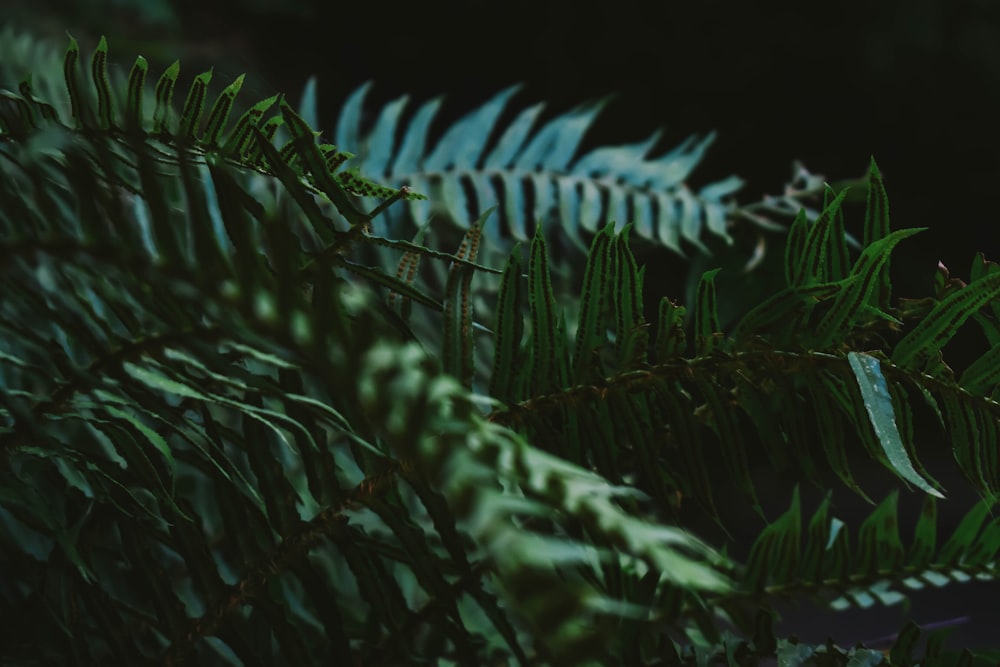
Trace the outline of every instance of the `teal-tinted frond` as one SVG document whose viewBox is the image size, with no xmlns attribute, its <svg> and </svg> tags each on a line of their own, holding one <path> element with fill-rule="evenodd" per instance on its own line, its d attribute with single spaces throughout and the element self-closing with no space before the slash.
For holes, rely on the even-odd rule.
<svg viewBox="0 0 1000 667">
<path fill-rule="evenodd" d="M 729 198 L 742 184 L 735 176 L 694 190 L 686 183 L 715 137 L 691 138 L 664 155 L 649 157 L 660 135 L 635 144 L 601 147 L 579 156 L 584 135 L 604 106 L 604 101 L 581 105 L 545 122 L 540 122 L 541 104 L 524 109 L 505 127 L 497 124 L 518 87 L 507 88 L 450 126 L 435 142 L 429 132 L 443 101 L 439 97 L 426 102 L 407 117 L 405 96 L 387 104 L 370 125 L 365 122 L 363 108 L 370 83 L 353 92 L 341 111 L 337 129 L 337 143 L 357 149 L 359 166 L 372 177 L 427 193 L 431 202 L 414 202 L 409 213 L 417 224 L 426 223 L 435 207 L 463 227 L 493 205 L 498 207 L 497 223 L 487 226 L 488 237 L 528 240 L 537 221 L 553 220 L 579 246 L 611 221 L 633 222 L 636 235 L 686 255 L 685 243 L 702 249 L 704 234 L 728 240 L 727 217 L 733 208 Z"/>
</svg>

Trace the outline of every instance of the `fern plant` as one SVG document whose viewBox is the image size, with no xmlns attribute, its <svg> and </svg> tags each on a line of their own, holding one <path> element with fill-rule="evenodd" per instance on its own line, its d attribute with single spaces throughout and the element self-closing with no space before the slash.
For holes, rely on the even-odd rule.
<svg viewBox="0 0 1000 667">
<path fill-rule="evenodd" d="M 386 224 L 397 235 L 440 217 L 463 228 L 491 209 L 498 211 L 486 225 L 488 246 L 506 252 L 513 241 L 528 241 L 536 224 L 542 221 L 565 244 L 586 251 L 590 238 L 610 221 L 619 229 L 630 220 L 639 238 L 688 258 L 695 252 L 712 253 L 706 238 L 732 244 L 731 228 L 741 223 L 750 223 L 759 230 L 783 230 L 772 218 L 794 216 L 804 200 L 822 190 L 822 182 L 799 166 L 784 194 L 740 207 L 732 196 L 743 186 L 742 178 L 731 176 L 693 189 L 689 179 L 716 138 L 713 132 L 703 137 L 691 136 L 664 154 L 652 157 L 660 141 L 660 131 L 635 144 L 596 147 L 581 155 L 587 134 L 610 98 L 589 102 L 544 121 L 545 104 L 540 102 L 518 112 L 509 122 L 501 121 L 520 86 L 509 87 L 447 127 L 438 137 L 432 131 L 445 100 L 436 96 L 408 113 L 409 96 L 404 95 L 383 105 L 372 122 L 366 119 L 366 100 L 371 88 L 370 81 L 353 92 L 340 110 L 336 131 L 336 144 L 353 147 L 356 166 L 365 173 L 389 183 L 428 193 L 430 197 L 386 212 Z M 303 113 L 314 122 L 318 117 L 315 100 L 316 78 L 311 78 L 303 96 Z"/>
<path fill-rule="evenodd" d="M 242 76 L 209 100 L 210 73 L 197 75 L 175 108 L 176 63 L 147 88 L 141 57 L 123 82 L 109 80 L 104 39 L 91 55 L 88 82 L 79 75 L 81 51 L 72 40 L 64 61 L 65 99 L 43 98 L 29 81 L 0 97 L 0 328 L 0 618 L 0 656 L 9 664 L 550 664 L 906 664 L 972 660 L 946 650 L 940 632 L 916 650 L 919 628 L 903 627 L 892 647 L 809 645 L 781 635 L 773 623 L 775 597 L 801 597 L 840 607 L 895 602 L 908 588 L 995 577 L 1000 528 L 990 515 L 999 475 L 996 454 L 1000 269 L 978 257 L 967 285 L 939 273 L 937 294 L 921 300 L 892 299 L 888 257 L 914 230 L 889 230 L 886 194 L 873 162 L 862 249 L 852 258 L 840 210 L 844 194 L 831 192 L 819 217 L 801 214 L 788 231 L 784 287 L 723 333 L 718 322 L 713 270 L 701 277 L 688 328 L 683 307 L 664 297 L 654 326 L 643 315 L 644 278 L 628 239 L 640 226 L 596 223 L 577 293 L 556 293 L 542 226 L 498 268 L 477 263 L 490 211 L 478 215 L 455 252 L 373 233 L 387 213 L 422 195 L 381 184 L 424 150 L 417 145 L 366 163 L 366 177 L 345 167 L 355 147 L 325 145 L 299 113 L 280 97 L 258 101 L 233 121 Z M 857 528 L 840 518 L 830 497 L 812 510 L 790 486 L 788 508 L 769 521 L 751 472 L 755 460 L 830 491 L 843 486 L 868 498 L 854 474 L 869 460 L 926 497 L 908 550 L 899 535 L 898 494 L 888 494 Z M 946 492 L 920 458 L 928 444 L 915 423 L 927 411 L 947 437 L 966 484 L 982 497 L 947 539 L 938 539 L 937 505 Z M 758 510 L 760 530 L 747 549 L 697 538 L 691 527 L 734 526 L 728 488 Z M 956 378 L 941 350 L 969 321 L 980 327 L 992 346 Z M 567 140 L 593 113 L 583 111 L 551 121 L 528 143 Z M 447 187 L 415 179 L 438 205 L 466 222 L 474 211 Z M 623 173 L 650 174 L 662 166 L 635 148 L 615 150 Z M 473 178 L 461 169 L 481 162 L 483 146 L 461 159 L 443 156 L 441 183 Z M 409 323 L 413 312 L 433 313 L 439 334 L 419 342 Z M 490 313 L 469 297 L 475 280 L 498 280 Z M 418 260 L 441 267 L 443 284 L 428 284 L 412 269 Z M 510 90 L 465 122 L 491 125 Z M 636 184 L 617 183 L 604 196 L 652 197 Z M 499 142 L 514 149 L 496 164 L 529 166 L 528 153 Z M 398 274 L 371 260 L 374 251 L 396 254 Z M 570 177 L 541 175 L 556 193 Z M 693 507 L 710 523 L 688 523 Z M 433 150 L 452 152 L 447 134 Z"/>
<path fill-rule="evenodd" d="M 337 129 L 337 144 L 357 147 L 359 163 L 366 173 L 433 194 L 428 201 L 410 206 L 412 219 L 423 222 L 437 212 L 462 225 L 479 217 L 488 208 L 497 206 L 499 225 L 489 224 L 490 237 L 526 240 L 536 221 L 551 218 L 556 211 L 560 229 L 577 245 L 585 232 L 593 233 L 609 221 L 634 220 L 638 234 L 683 254 L 681 240 L 702 248 L 703 230 L 727 239 L 726 214 L 733 208 L 726 199 L 743 184 L 734 176 L 692 192 L 684 183 L 715 137 L 693 138 L 655 160 L 647 157 L 660 138 L 658 133 L 635 145 L 599 148 L 577 158 L 583 137 L 606 101 L 579 106 L 535 128 L 545 105 L 539 103 L 520 112 L 505 129 L 497 123 L 518 86 L 509 87 L 455 123 L 431 147 L 430 130 L 444 99 L 438 98 L 423 103 L 406 123 L 402 119 L 408 98 L 402 97 L 385 105 L 370 130 L 363 131 L 363 104 L 370 85 L 360 87 L 343 105 Z M 490 146 L 486 140 L 495 133 L 498 137 Z M 404 137 L 396 146 L 396 135 Z"/>
</svg>

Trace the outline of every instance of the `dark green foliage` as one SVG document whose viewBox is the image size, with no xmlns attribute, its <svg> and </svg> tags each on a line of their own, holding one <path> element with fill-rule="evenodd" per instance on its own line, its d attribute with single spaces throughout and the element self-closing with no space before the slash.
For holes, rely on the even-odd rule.
<svg viewBox="0 0 1000 667">
<path fill-rule="evenodd" d="M 100 40 L 85 84 L 74 40 L 63 63 L 68 104 L 37 98 L 29 82 L 0 97 L 0 618 L 0 661 L 12 664 L 772 664 L 971 664 L 972 654 L 948 653 L 942 634 L 908 626 L 887 646 L 803 644 L 776 631 L 773 602 L 790 596 L 841 609 L 896 603 L 908 589 L 995 577 L 1000 526 L 991 513 L 998 488 L 999 271 L 978 257 L 967 285 L 938 272 L 936 295 L 920 301 L 891 301 L 889 256 L 914 230 L 890 230 L 886 194 L 873 162 L 863 247 L 852 257 L 845 239 L 844 193 L 828 192 L 821 214 L 795 218 L 783 253 L 786 285 L 726 328 L 718 313 L 720 269 L 706 271 L 687 307 L 661 294 L 655 323 L 647 321 L 642 293 L 652 290 L 628 237 L 645 225 L 582 223 L 593 234 L 575 295 L 558 289 L 542 226 L 499 267 L 477 264 L 490 211 L 475 220 L 455 253 L 373 234 L 372 227 L 402 199 L 423 200 L 342 168 L 352 156 L 320 139 L 301 111 L 277 96 L 250 105 L 233 125 L 242 76 L 212 99 L 210 71 L 192 79 L 182 104 L 174 104 L 181 68 L 174 64 L 146 91 L 147 63 L 139 57 L 125 82 L 107 76 L 108 44 Z M 578 108 L 531 133 L 532 112 L 514 121 L 492 152 L 460 142 L 466 127 L 492 126 L 512 91 L 505 92 L 447 132 L 425 159 L 424 134 L 437 106 L 420 109 L 400 147 L 371 163 L 372 137 L 364 147 L 376 178 L 416 161 L 443 170 L 438 203 L 468 223 L 457 164 L 600 170 L 610 155 L 630 158 L 635 179 L 652 174 L 647 145 L 600 150 L 573 162 L 580 128 L 591 121 L 595 108 Z M 954 529 L 943 527 L 937 505 L 951 501 L 926 453 L 930 439 L 947 440 L 966 485 L 982 496 Z M 950 339 L 975 323 L 992 345 L 956 377 L 945 361 Z M 777 511 L 758 475 L 761 466 L 820 488 L 824 499 L 813 509 L 791 485 Z M 859 486 L 874 470 L 886 488 L 908 485 L 925 498 L 912 532 L 900 531 L 901 494 Z M 864 518 L 840 517 L 833 495 L 843 489 L 881 502 Z M 757 521 L 753 543 L 708 545 L 690 530 L 734 530 Z M 719 191 L 695 200 L 678 184 L 669 205 L 711 207 Z M 584 183 L 577 202 L 556 179 L 564 218 L 591 199 Z M 357 100 L 343 112 L 341 128 L 360 124 Z M 720 235 L 720 210 L 697 219 Z M 695 162 L 705 143 L 675 155 Z M 677 232 L 696 243 L 699 225 Z M 397 127 L 387 115 L 372 132 Z"/>
</svg>

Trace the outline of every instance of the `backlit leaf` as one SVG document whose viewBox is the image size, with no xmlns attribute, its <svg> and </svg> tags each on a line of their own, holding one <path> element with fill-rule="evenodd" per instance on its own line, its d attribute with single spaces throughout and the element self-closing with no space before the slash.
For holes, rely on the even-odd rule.
<svg viewBox="0 0 1000 667">
<path fill-rule="evenodd" d="M 885 377 L 882 373 L 880 360 L 864 353 L 849 352 L 848 359 L 859 388 L 873 429 L 892 468 L 903 478 L 927 493 L 940 498 L 945 497 L 917 473 L 912 464 L 900 437 L 896 422 L 896 418 Z"/>
</svg>

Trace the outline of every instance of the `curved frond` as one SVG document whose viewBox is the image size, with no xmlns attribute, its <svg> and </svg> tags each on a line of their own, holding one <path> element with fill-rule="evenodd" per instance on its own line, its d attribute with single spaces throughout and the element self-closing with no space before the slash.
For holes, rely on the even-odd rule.
<svg viewBox="0 0 1000 667">
<path fill-rule="evenodd" d="M 136 61 L 126 82 L 111 82 L 106 69 L 108 46 L 102 38 L 91 59 L 89 83 L 81 73 L 80 48 L 72 37 L 62 66 L 69 105 L 65 111 L 34 96 L 28 84 L 21 85 L 22 95 L 8 93 L 0 110 L 0 137 L 7 141 L 21 141 L 50 125 L 101 132 L 110 143 L 136 135 L 172 146 L 182 146 L 193 154 L 228 162 L 271 174 L 278 166 L 273 158 L 269 163 L 253 132 L 260 130 L 269 141 L 275 140 L 279 126 L 287 130 L 287 142 L 279 152 L 283 162 L 318 191 L 324 194 L 353 225 L 363 222 L 353 206 L 348 206 L 339 192 L 343 190 L 367 197 L 391 198 L 401 191 L 380 185 L 359 175 L 355 171 L 339 169 L 344 159 L 334 146 L 317 143 L 312 129 L 282 100 L 275 96 L 251 106 L 235 124 L 230 127 L 229 118 L 243 79 L 239 77 L 224 89 L 208 108 L 208 88 L 212 72 L 201 73 L 191 82 L 178 115 L 173 108 L 174 91 L 180 72 L 180 64 L 176 61 L 158 78 L 153 95 L 154 107 L 150 114 L 143 104 L 145 78 L 148 67 L 141 55 Z M 401 197 L 418 200 L 422 195 L 404 189 Z M 124 108 L 116 102 L 119 98 L 125 99 Z M 210 109 L 207 118 L 203 119 L 205 107 Z"/>
<path fill-rule="evenodd" d="M 541 123 L 542 104 L 523 110 L 506 126 L 499 122 L 519 86 L 507 88 L 451 125 L 435 141 L 429 131 L 442 104 L 440 97 L 424 103 L 411 114 L 406 114 L 407 96 L 388 103 L 369 126 L 364 121 L 364 103 L 371 84 L 364 85 L 349 97 L 339 115 L 337 143 L 356 147 L 359 166 L 375 178 L 428 193 L 433 206 L 417 201 L 409 212 L 416 224 L 423 224 L 437 211 L 463 227 L 493 206 L 499 207 L 498 226 L 488 224 L 486 231 L 491 239 L 528 240 L 537 221 L 558 221 L 558 227 L 578 246 L 612 220 L 620 227 L 631 220 L 638 236 L 686 255 L 685 243 L 704 250 L 703 235 L 713 235 L 728 241 L 727 218 L 734 208 L 730 198 L 743 184 L 734 176 L 693 190 L 687 183 L 715 136 L 693 137 L 659 157 L 649 155 L 659 141 L 659 133 L 635 144 L 599 147 L 580 155 L 585 135 L 607 100 L 582 105 Z"/>
<path fill-rule="evenodd" d="M 941 495 L 940 486 L 921 464 L 910 414 L 929 403 L 950 439 L 961 471 L 983 496 L 998 492 L 994 448 L 981 443 L 997 441 L 1000 409 L 988 396 L 996 384 L 984 384 L 995 355 L 990 349 L 964 375 L 979 392 L 954 381 L 938 351 L 969 317 L 992 321 L 982 310 L 995 301 L 997 273 L 981 266 L 974 282 L 951 291 L 912 322 L 898 319 L 904 312 L 877 307 L 876 288 L 893 248 L 917 229 L 879 232 L 848 268 L 839 253 L 826 252 L 843 197 L 837 196 L 814 223 L 800 217 L 801 251 L 789 252 L 788 288 L 754 308 L 726 336 L 715 314 L 714 270 L 706 273 L 698 289 L 693 320 L 694 348 L 685 355 L 684 337 L 676 322 L 678 307 L 667 301 L 663 304 L 656 344 L 650 347 L 646 338 L 623 357 L 620 348 L 646 327 L 642 321 L 624 313 L 635 312 L 634 284 L 642 284 L 624 233 L 612 239 L 619 252 L 607 258 L 604 249 L 610 227 L 595 236 L 585 277 L 582 304 L 602 303 L 603 309 L 581 308 L 573 358 L 552 351 L 570 348 L 556 327 L 558 310 L 540 320 L 533 306 L 530 319 L 532 347 L 520 353 L 562 360 L 573 368 L 572 381 L 535 363 L 522 367 L 518 393 L 493 418 L 547 442 L 553 452 L 590 463 L 611 476 L 635 474 L 637 485 L 654 497 L 666 499 L 678 492 L 714 511 L 719 490 L 733 484 L 754 507 L 757 501 L 748 460 L 762 456 L 777 470 L 796 470 L 820 485 L 830 482 L 818 473 L 824 468 L 861 495 L 849 462 L 860 453 L 928 494 Z M 534 258 L 528 269 L 528 285 L 545 281 L 546 264 Z M 886 206 L 884 195 L 869 199 L 870 219 Z M 865 353 L 854 351 L 861 345 L 874 345 L 894 336 L 897 342 Z M 597 422 L 582 430 L 570 426 L 580 413 Z M 557 303 L 541 292 L 535 303 Z M 875 169 L 872 188 L 878 191 L 880 180 Z M 505 289 L 520 277 L 507 275 Z M 535 241 L 533 258 L 545 248 Z M 812 433 L 822 446 L 807 444 Z M 843 436 L 848 433 L 858 434 L 854 443 Z M 905 324 L 909 333 L 895 334 Z"/>
<path fill-rule="evenodd" d="M 811 518 L 803 517 L 797 490 L 788 511 L 765 529 L 754 543 L 739 588 L 779 596 L 788 595 L 796 588 L 839 611 L 854 606 L 866 607 L 878 603 L 888 605 L 900 603 L 905 599 L 904 589 L 914 590 L 956 582 L 996 579 L 996 556 L 1000 546 L 1000 520 L 990 518 L 993 501 L 985 500 L 978 503 L 967 513 L 947 539 L 938 539 L 937 498 L 927 494 L 910 545 L 904 545 L 899 532 L 898 492 L 892 492 L 855 530 L 832 515 L 829 495 Z"/>
</svg>

